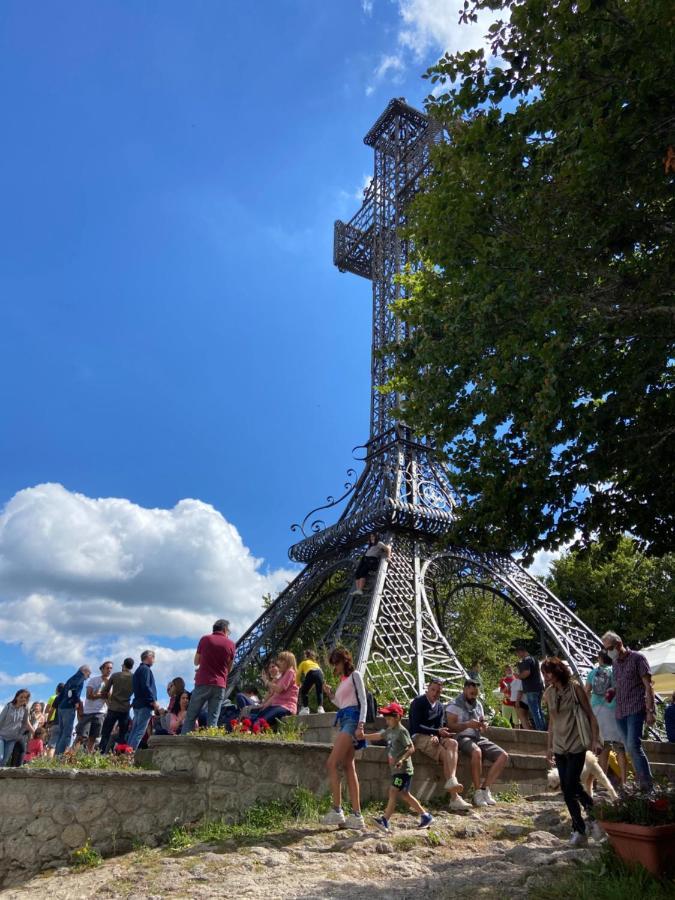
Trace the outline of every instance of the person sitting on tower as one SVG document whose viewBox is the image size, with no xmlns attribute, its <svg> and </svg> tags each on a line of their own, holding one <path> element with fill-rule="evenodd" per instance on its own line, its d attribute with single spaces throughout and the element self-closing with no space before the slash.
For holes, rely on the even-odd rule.
<svg viewBox="0 0 675 900">
<path fill-rule="evenodd" d="M 379 534 L 375 532 L 371 532 L 368 536 L 368 547 L 365 553 L 362 557 L 355 572 L 355 578 L 356 588 L 353 594 L 358 595 L 363 594 L 368 576 L 378 568 L 380 557 L 385 556 L 387 560 L 391 559 L 392 551 L 391 546 L 380 541 Z"/>
</svg>

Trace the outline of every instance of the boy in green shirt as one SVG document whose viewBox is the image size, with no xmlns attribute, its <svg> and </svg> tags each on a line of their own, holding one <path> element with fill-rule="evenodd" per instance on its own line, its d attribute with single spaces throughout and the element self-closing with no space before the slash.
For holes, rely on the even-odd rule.
<svg viewBox="0 0 675 900">
<path fill-rule="evenodd" d="M 420 814 L 419 828 L 427 828 L 433 821 L 432 815 L 425 810 L 409 790 L 414 770 L 411 757 L 415 750 L 413 742 L 407 729 L 400 724 L 405 711 L 398 703 L 393 702 L 378 711 L 385 717 L 386 728 L 376 733 L 362 735 L 368 741 L 385 741 L 387 745 L 389 763 L 392 773 L 392 780 L 388 795 L 388 802 L 383 816 L 375 818 L 375 822 L 385 833 L 390 831 L 389 821 L 395 810 L 399 797 L 415 812 Z"/>
</svg>

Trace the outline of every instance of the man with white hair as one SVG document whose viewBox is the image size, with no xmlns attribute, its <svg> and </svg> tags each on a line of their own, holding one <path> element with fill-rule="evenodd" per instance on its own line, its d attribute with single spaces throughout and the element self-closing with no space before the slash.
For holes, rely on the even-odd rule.
<svg viewBox="0 0 675 900">
<path fill-rule="evenodd" d="M 644 725 L 653 725 L 656 719 L 655 700 L 649 663 L 644 655 L 625 646 L 620 636 L 614 632 L 608 630 L 602 637 L 602 643 L 612 661 L 616 703 L 615 712 L 617 723 L 624 739 L 624 746 L 631 759 L 641 788 L 648 790 L 652 788 L 653 780 L 649 762 L 642 747 L 641 741 Z"/>
</svg>

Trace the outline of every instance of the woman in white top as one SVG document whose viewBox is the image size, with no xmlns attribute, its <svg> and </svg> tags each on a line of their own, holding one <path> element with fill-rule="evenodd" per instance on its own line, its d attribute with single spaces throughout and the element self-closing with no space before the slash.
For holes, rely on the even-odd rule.
<svg viewBox="0 0 675 900">
<path fill-rule="evenodd" d="M 391 546 L 380 541 L 379 536 L 375 531 L 368 535 L 368 548 L 358 564 L 355 574 L 355 581 L 356 587 L 355 594 L 362 594 L 369 574 L 377 569 L 379 565 L 380 557 L 385 556 L 389 561 L 392 553 Z"/>
<path fill-rule="evenodd" d="M 365 825 L 360 806 L 360 789 L 354 760 L 355 750 L 365 745 L 363 738 L 363 726 L 366 720 L 367 700 L 362 677 L 355 669 L 350 652 L 343 648 L 335 648 L 329 658 L 334 674 L 342 678 L 335 692 L 326 684 L 326 691 L 338 708 L 335 723 L 339 730 L 334 742 L 333 749 L 326 763 L 332 792 L 333 807 L 322 820 L 324 824 L 334 824 L 353 829 L 364 829 Z M 344 770 L 352 809 L 351 815 L 345 817 L 342 807 L 342 796 L 340 767 Z"/>
</svg>

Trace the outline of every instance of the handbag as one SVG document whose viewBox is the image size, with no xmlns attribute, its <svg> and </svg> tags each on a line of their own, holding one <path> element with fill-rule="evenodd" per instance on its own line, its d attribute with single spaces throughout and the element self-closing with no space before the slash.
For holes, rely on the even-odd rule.
<svg viewBox="0 0 675 900">
<path fill-rule="evenodd" d="M 579 734 L 585 749 L 591 749 L 592 741 L 592 732 L 589 719 L 579 700 L 575 685 L 571 684 L 574 697 L 574 714 L 577 727 Z"/>
</svg>

